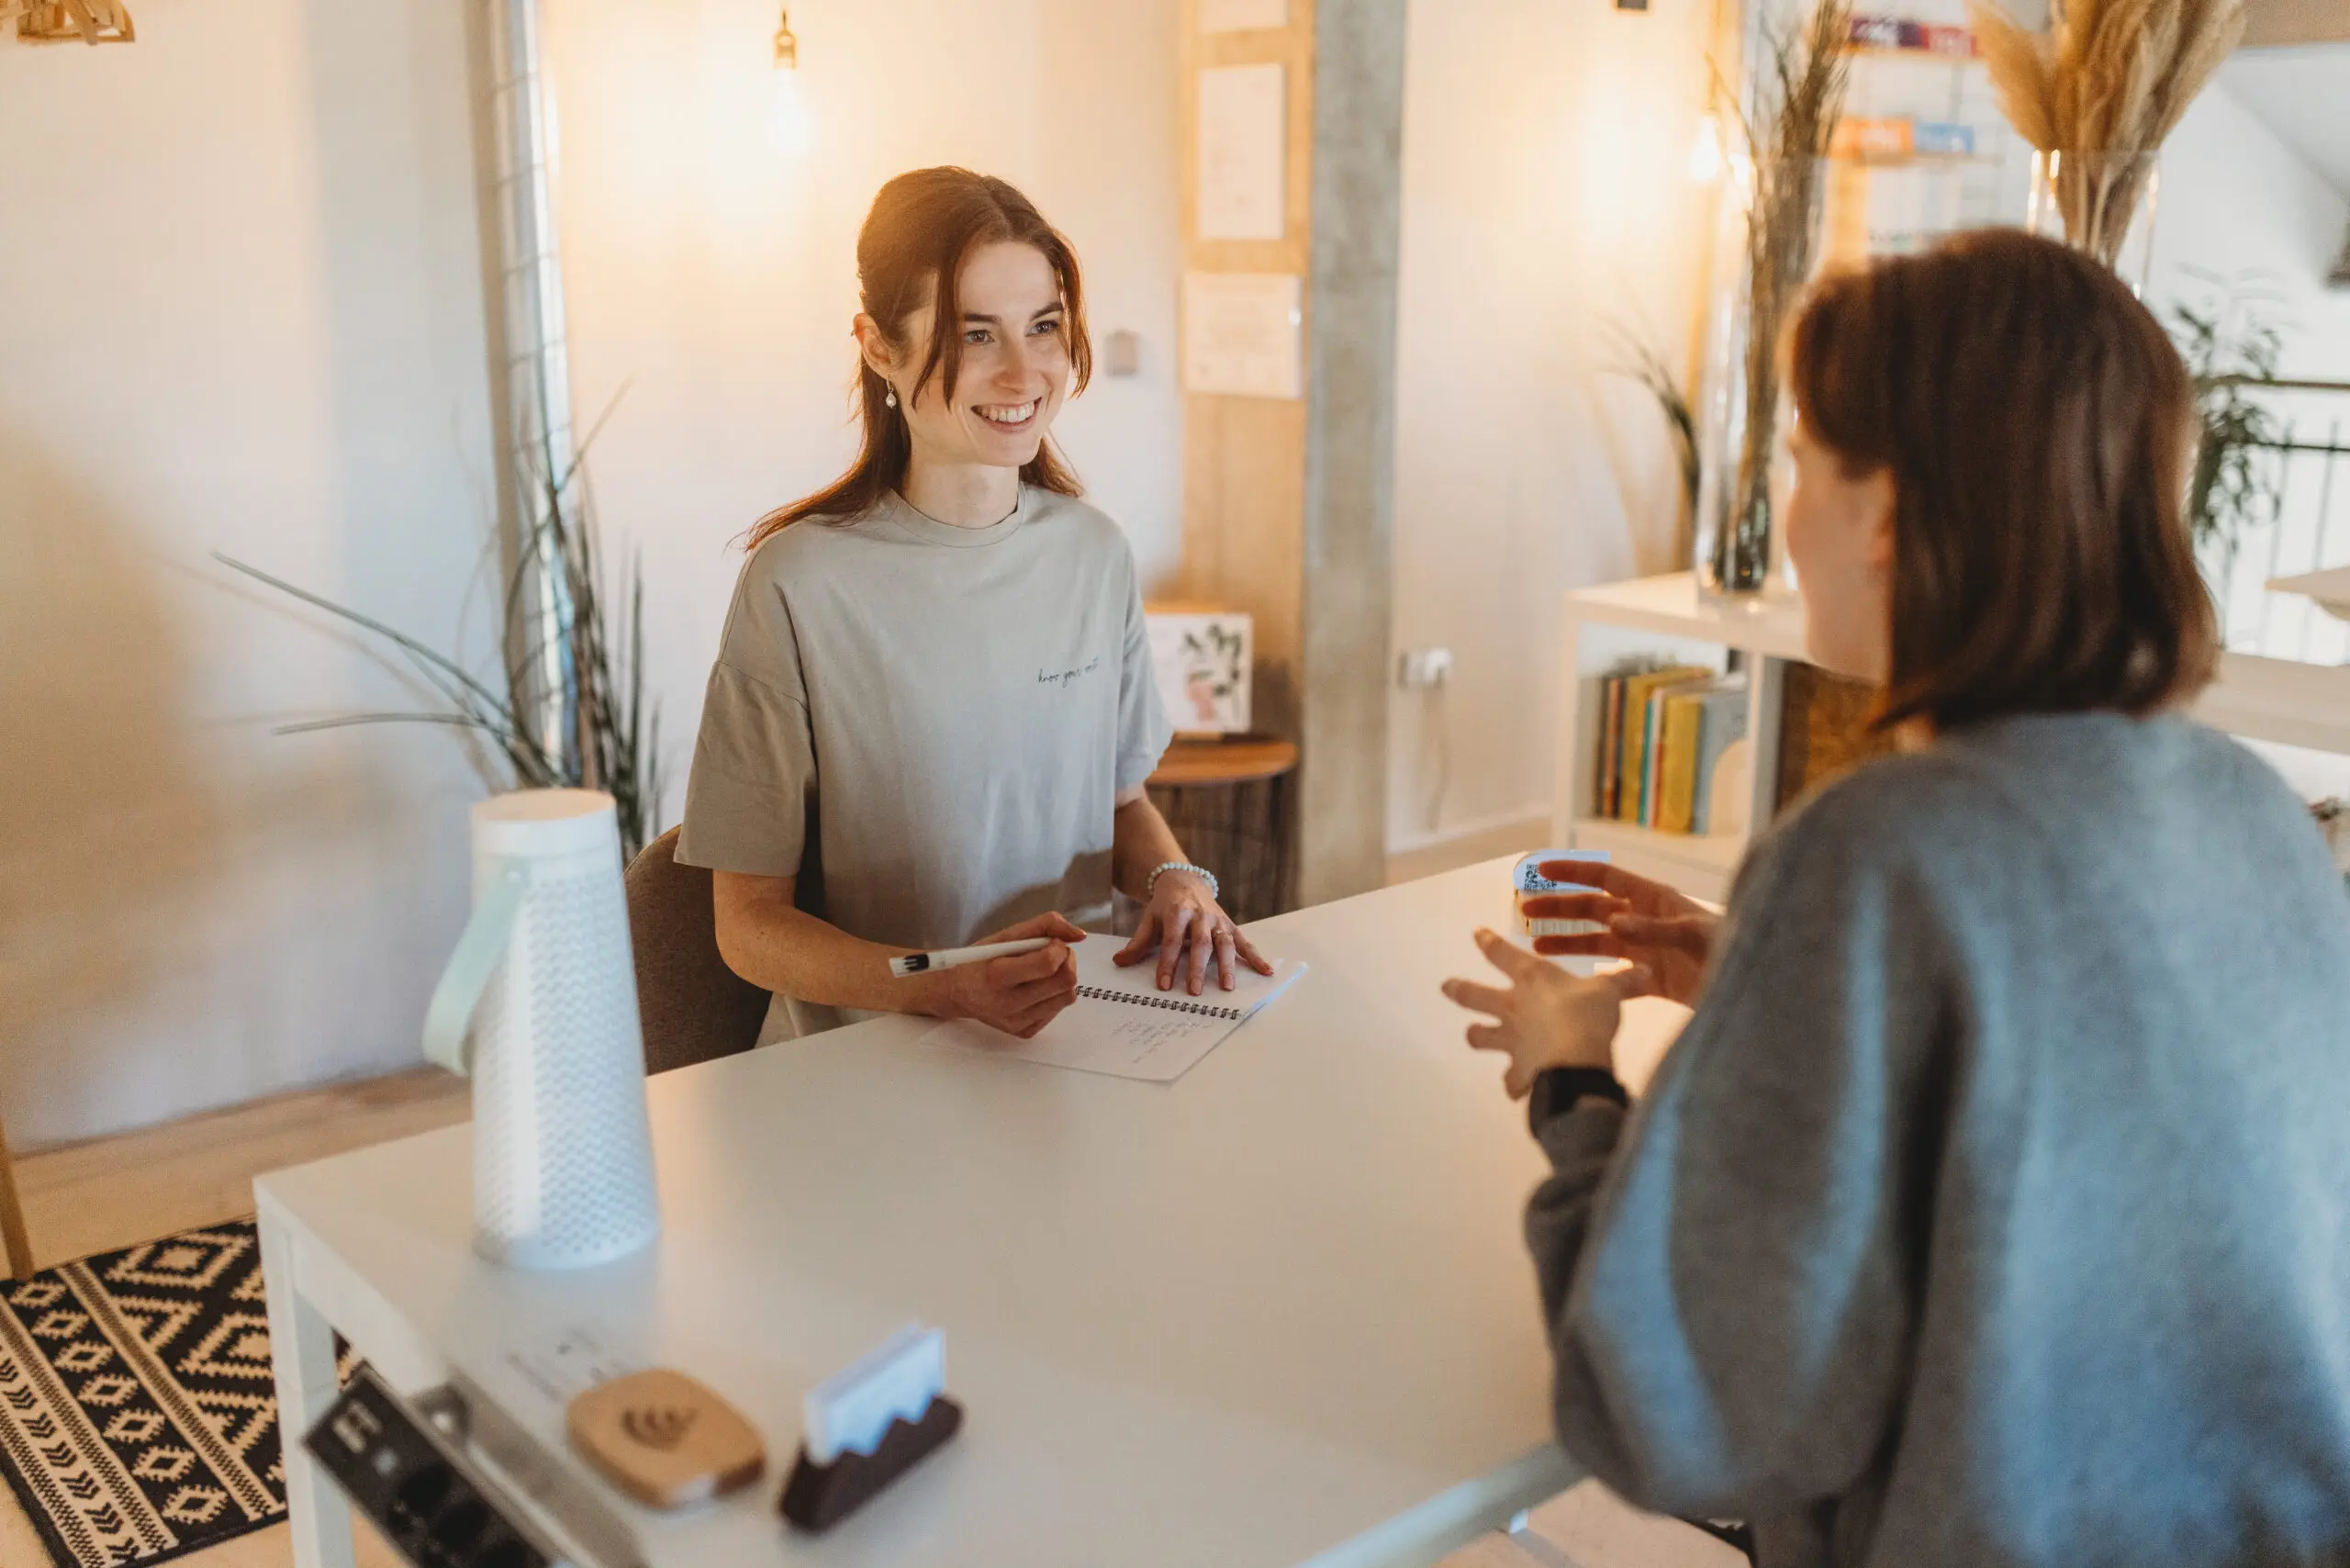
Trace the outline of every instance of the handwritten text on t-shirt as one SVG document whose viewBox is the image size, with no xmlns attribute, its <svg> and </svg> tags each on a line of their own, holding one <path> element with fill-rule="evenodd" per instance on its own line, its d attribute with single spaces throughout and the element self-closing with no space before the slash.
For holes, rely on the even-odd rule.
<svg viewBox="0 0 2350 1568">
<path fill-rule="evenodd" d="M 1039 684 L 1065 687 L 1084 676 L 1093 673 L 1102 662 L 1100 656 L 1096 656 L 1080 667 L 1072 667 L 1058 671 L 1040 668 L 1037 678 Z"/>
</svg>

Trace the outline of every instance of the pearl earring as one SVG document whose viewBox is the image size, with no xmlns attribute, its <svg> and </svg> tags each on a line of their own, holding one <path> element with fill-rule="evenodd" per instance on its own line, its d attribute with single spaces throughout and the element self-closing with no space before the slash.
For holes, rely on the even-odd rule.
<svg viewBox="0 0 2350 1568">
<path fill-rule="evenodd" d="M 898 407 L 898 398 L 893 387 L 885 394 L 885 407 L 894 409 Z"/>
</svg>

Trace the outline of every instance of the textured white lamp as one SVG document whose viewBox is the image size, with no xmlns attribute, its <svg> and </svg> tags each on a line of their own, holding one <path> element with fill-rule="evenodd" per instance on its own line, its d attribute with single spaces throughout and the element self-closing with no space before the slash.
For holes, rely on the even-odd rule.
<svg viewBox="0 0 2350 1568">
<path fill-rule="evenodd" d="M 423 1036 L 427 1058 L 474 1079 L 475 1250 L 491 1260 L 522 1268 L 573 1268 L 612 1260 L 648 1244 L 660 1228 L 643 1081 L 644 1067 L 615 809 L 610 795 L 583 790 L 532 790 L 498 796 L 473 808 L 475 910 L 433 996 Z"/>
</svg>

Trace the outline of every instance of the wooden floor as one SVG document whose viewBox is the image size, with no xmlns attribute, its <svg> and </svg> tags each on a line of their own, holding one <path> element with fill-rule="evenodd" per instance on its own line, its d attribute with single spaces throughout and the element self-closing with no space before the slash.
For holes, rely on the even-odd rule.
<svg viewBox="0 0 2350 1568">
<path fill-rule="evenodd" d="M 279 1097 L 145 1131 L 46 1151 L 22 1159 L 17 1169 L 37 1261 L 43 1267 L 252 1213 L 251 1182 L 254 1175 L 462 1121 L 468 1112 L 465 1082 L 436 1070 L 425 1069 L 381 1079 Z M 291 1568 L 286 1527 L 279 1525 L 178 1561 L 184 1568 Z M 1495 1534 L 1447 1559 L 1440 1568 L 1558 1568 L 1572 1561 L 1544 1540 L 1521 1546 Z M 45 1551 L 11 1494 L 0 1486 L 0 1565 L 31 1568 L 47 1561 Z M 359 1526 L 361 1568 L 402 1568 L 400 1558 L 367 1530 Z"/>
<path fill-rule="evenodd" d="M 469 1112 L 465 1081 L 431 1068 L 385 1078 L 277 1097 L 143 1131 L 48 1150 L 21 1159 L 17 1169 L 37 1263 L 43 1267 L 252 1213 L 251 1183 L 254 1175 L 462 1121 Z M 290 1568 L 291 1554 L 286 1528 L 281 1524 L 177 1561 L 186 1568 Z M 11 1492 L 0 1486 L 0 1565 L 34 1568 L 50 1559 Z M 359 1560 L 364 1568 L 400 1568 L 401 1559 L 361 1526 Z"/>
</svg>

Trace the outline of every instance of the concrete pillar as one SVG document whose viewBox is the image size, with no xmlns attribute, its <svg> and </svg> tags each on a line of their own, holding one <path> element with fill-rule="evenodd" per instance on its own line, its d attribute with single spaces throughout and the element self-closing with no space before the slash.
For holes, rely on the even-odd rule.
<svg viewBox="0 0 2350 1568">
<path fill-rule="evenodd" d="M 1304 279 L 1305 397 L 1293 400 L 1186 393 L 1184 597 L 1249 611 L 1256 621 L 1259 726 L 1301 744 L 1300 787 L 1292 792 L 1297 898 L 1315 903 L 1377 887 L 1384 879 L 1388 642 L 1391 619 L 1392 454 L 1405 0 L 1288 0 L 1284 28 L 1204 34 L 1199 0 L 1187 0 L 1183 18 L 1184 234 L 1188 270 L 1296 274 Z M 1277 62 L 1287 67 L 1287 221 L 1280 239 L 1202 241 L 1196 228 L 1197 71 L 1206 67 Z"/>
<path fill-rule="evenodd" d="M 1304 660 L 1298 857 L 1300 902 L 1316 903 L 1376 888 L 1384 880 L 1392 590 L 1393 471 L 1405 0 L 1345 0 L 1317 12 L 1309 293 L 1314 324 L 1308 348 L 1304 531 Z"/>
</svg>

